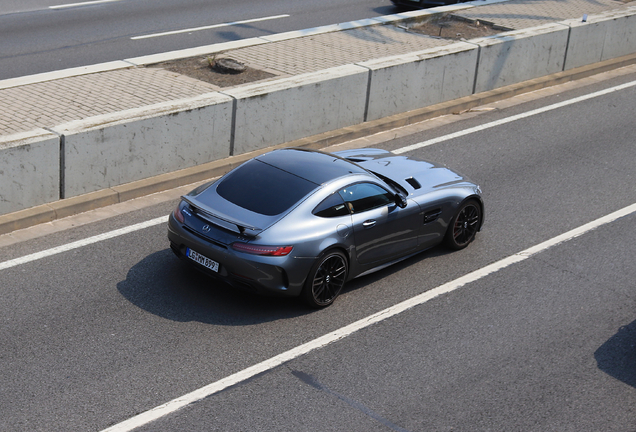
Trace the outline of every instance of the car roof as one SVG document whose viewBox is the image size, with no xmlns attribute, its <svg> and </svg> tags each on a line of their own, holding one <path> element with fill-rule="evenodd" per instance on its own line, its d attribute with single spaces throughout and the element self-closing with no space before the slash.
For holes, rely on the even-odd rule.
<svg viewBox="0 0 636 432">
<path fill-rule="evenodd" d="M 340 157 L 318 151 L 305 149 L 290 148 L 273 151 L 256 157 L 257 160 L 285 171 L 316 184 L 320 185 L 338 178 L 352 174 L 369 173 L 364 169 Z"/>
</svg>

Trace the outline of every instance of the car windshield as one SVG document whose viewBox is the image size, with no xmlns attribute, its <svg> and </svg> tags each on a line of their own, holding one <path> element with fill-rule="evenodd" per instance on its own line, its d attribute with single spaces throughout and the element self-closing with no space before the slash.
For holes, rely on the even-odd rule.
<svg viewBox="0 0 636 432">
<path fill-rule="evenodd" d="M 373 171 L 371 171 L 372 173 L 381 179 L 390 186 L 397 192 L 399 192 L 405 195 L 406 196 L 410 195 L 409 194 L 400 184 L 389 178 L 377 172 Z"/>
<path fill-rule="evenodd" d="M 233 171 L 220 182 L 217 187 L 217 192 L 220 196 L 234 204 L 246 209 L 263 215 L 272 216 L 280 214 L 284 212 L 317 187 L 317 185 L 297 176 L 257 160 L 251 160 Z"/>
</svg>

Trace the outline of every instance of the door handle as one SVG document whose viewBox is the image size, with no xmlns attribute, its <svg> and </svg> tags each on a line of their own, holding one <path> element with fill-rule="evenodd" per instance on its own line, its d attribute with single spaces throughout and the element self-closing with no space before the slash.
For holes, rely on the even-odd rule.
<svg viewBox="0 0 636 432">
<path fill-rule="evenodd" d="M 363 227 L 368 228 L 369 228 L 373 227 L 376 223 L 376 221 L 374 220 L 368 220 L 362 223 Z"/>
</svg>

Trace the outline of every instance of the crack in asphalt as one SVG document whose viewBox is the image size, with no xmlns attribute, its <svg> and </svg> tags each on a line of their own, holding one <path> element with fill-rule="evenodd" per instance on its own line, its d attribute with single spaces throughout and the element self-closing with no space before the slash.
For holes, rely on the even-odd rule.
<svg viewBox="0 0 636 432">
<path fill-rule="evenodd" d="M 387 419 L 374 412 L 374 411 L 360 403 L 336 392 L 323 385 L 314 377 L 304 372 L 295 370 L 291 370 L 291 373 L 298 379 L 314 388 L 331 396 L 333 396 L 344 402 L 350 406 L 395 431 L 402 432 L 409 432 L 409 431 L 393 423 Z"/>
</svg>

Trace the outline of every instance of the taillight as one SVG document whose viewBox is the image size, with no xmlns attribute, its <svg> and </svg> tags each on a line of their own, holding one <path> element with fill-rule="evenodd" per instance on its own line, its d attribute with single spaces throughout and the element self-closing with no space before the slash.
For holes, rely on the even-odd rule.
<svg viewBox="0 0 636 432">
<path fill-rule="evenodd" d="M 232 244 L 233 249 L 241 252 L 253 254 L 257 255 L 270 256 L 286 256 L 292 251 L 293 247 L 291 246 L 265 246 L 236 242 Z"/>
<path fill-rule="evenodd" d="M 180 222 L 180 223 L 184 223 L 185 221 L 184 215 L 182 213 L 180 207 L 180 203 L 174 211 L 173 214 L 176 220 Z"/>
</svg>

